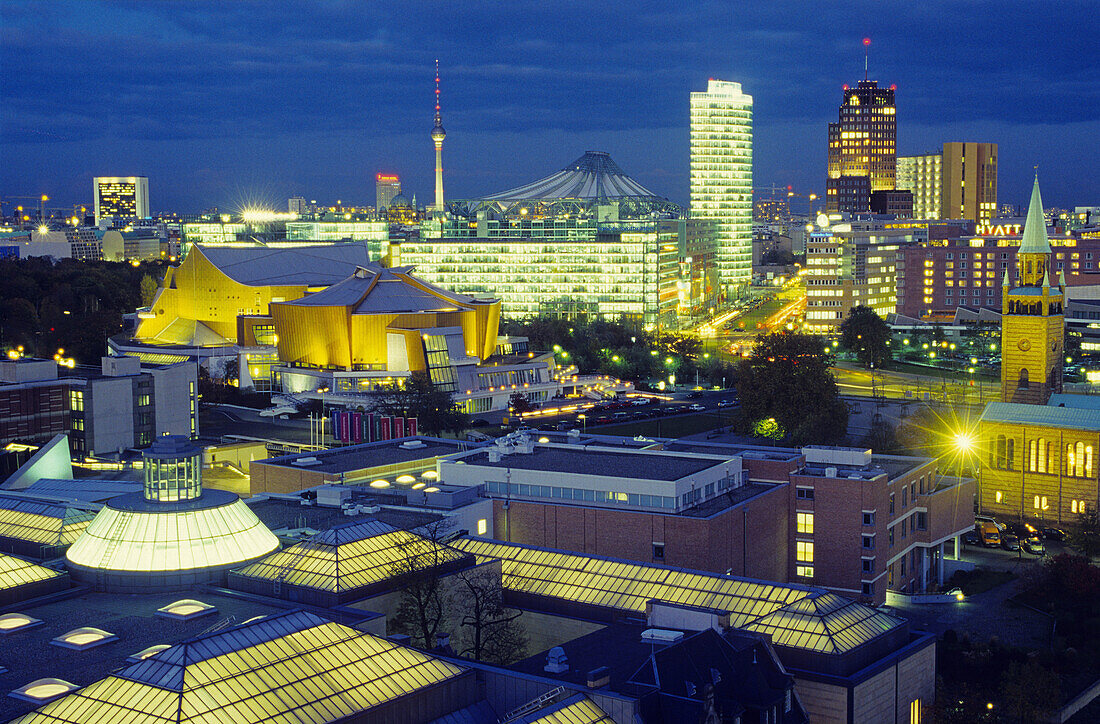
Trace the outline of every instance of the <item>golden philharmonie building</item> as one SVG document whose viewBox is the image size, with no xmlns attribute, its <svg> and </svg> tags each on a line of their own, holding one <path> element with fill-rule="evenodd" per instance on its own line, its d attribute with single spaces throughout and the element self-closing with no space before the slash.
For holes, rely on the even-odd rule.
<svg viewBox="0 0 1100 724">
<path fill-rule="evenodd" d="M 182 263 L 168 270 L 150 307 L 139 310 L 136 330 L 132 338 L 112 338 L 109 344 L 114 354 L 132 354 L 156 362 L 196 359 L 216 375 L 232 359 L 238 360 L 240 386 L 289 393 L 324 393 L 327 402 L 363 403 L 361 396 L 401 384 L 414 372 L 426 372 L 437 386 L 452 393 L 468 413 L 507 408 L 509 396 L 520 390 L 532 401 L 546 400 L 564 389 L 551 353 L 539 355 L 527 351 L 525 338 L 498 337 L 501 300 L 460 295 L 417 279 L 411 266 L 388 268 L 369 260 L 365 242 L 346 242 L 295 248 L 230 248 L 193 245 Z"/>
</svg>

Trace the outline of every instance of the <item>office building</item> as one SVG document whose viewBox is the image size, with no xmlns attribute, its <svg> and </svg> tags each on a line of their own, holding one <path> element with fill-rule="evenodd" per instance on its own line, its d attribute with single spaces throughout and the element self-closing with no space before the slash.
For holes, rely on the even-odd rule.
<svg viewBox="0 0 1100 724">
<path fill-rule="evenodd" d="M 0 361 L 0 442 L 14 440 L 42 442 L 60 433 L 68 433 L 72 456 L 117 454 L 126 449 L 147 446 L 160 434 L 179 434 L 192 437 L 198 434 L 197 366 L 190 362 L 143 365 L 137 357 L 103 357 L 101 367 L 84 366 L 62 367 L 54 360 L 21 359 Z"/>
<path fill-rule="evenodd" d="M 375 208 L 380 213 L 385 209 L 389 208 L 394 197 L 401 194 L 401 185 L 399 177 L 395 175 L 379 173 L 376 176 L 376 203 Z"/>
<path fill-rule="evenodd" d="M 943 146 L 942 211 L 945 218 L 965 218 L 980 223 L 986 223 L 997 216 L 997 143 L 949 142 Z"/>
<path fill-rule="evenodd" d="M 151 217 L 148 192 L 148 177 L 95 177 L 93 181 L 94 213 L 96 226 L 106 217 L 121 219 L 146 219 Z"/>
<path fill-rule="evenodd" d="M 449 203 L 449 219 L 423 221 L 419 235 L 390 240 L 390 263 L 415 266 L 419 277 L 433 284 L 475 295 L 490 295 L 501 300 L 501 313 L 508 317 L 553 316 L 613 319 L 648 328 L 678 324 L 678 319 L 717 304 L 718 280 L 715 221 L 685 218 L 685 209 L 656 195 L 624 172 L 606 152 L 589 151 L 561 170 L 533 183 L 475 200 Z"/>
<path fill-rule="evenodd" d="M 871 192 L 896 189 L 896 137 L 895 88 L 878 88 L 878 82 L 864 79 L 858 82 L 855 88 L 843 85 L 843 100 L 839 110 L 838 122 L 828 124 L 828 168 L 826 184 L 826 211 L 831 212 L 865 212 L 869 211 Z"/>
<path fill-rule="evenodd" d="M 941 187 L 943 176 L 943 155 L 938 153 L 912 156 L 897 156 L 896 189 L 912 191 L 913 204 L 912 217 L 919 219 L 939 219 L 943 217 Z"/>
<path fill-rule="evenodd" d="M 891 216 L 900 219 L 914 218 L 914 199 L 911 190 L 896 189 L 888 190 L 871 191 L 869 209 L 872 214 Z"/>
<path fill-rule="evenodd" d="M 916 229 L 895 229 L 875 228 L 872 224 L 863 225 L 872 228 L 856 228 L 859 224 L 839 223 L 812 231 L 806 242 L 807 267 L 806 282 L 807 304 L 805 330 L 825 334 L 835 333 L 852 308 L 861 305 L 871 307 L 881 318 L 896 311 L 897 297 L 895 270 L 898 249 L 913 242 L 918 236 Z"/>
<path fill-rule="evenodd" d="M 690 205 L 692 218 L 709 220 L 715 223 L 715 241 L 718 281 L 722 297 L 729 302 L 738 297 L 751 280 L 751 257 L 753 197 L 753 102 L 752 97 L 742 92 L 741 83 L 710 79 L 706 92 L 692 92 L 690 98 Z"/>
<path fill-rule="evenodd" d="M 307 212 L 308 206 L 305 198 L 299 196 L 297 197 L 292 197 L 288 199 L 288 213 L 301 216 Z"/>
</svg>

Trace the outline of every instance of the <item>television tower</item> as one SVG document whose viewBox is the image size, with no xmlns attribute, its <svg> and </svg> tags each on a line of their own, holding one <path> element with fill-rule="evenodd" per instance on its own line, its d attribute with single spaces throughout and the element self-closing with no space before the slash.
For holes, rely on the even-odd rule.
<svg viewBox="0 0 1100 724">
<path fill-rule="evenodd" d="M 434 210 L 440 213 L 444 211 L 443 185 L 442 147 L 446 134 L 441 122 L 439 76 L 439 64 L 438 59 L 434 62 L 436 67 L 435 78 L 435 105 L 434 126 L 431 132 L 431 137 L 434 145 L 436 158 L 435 171 L 435 197 Z"/>
</svg>

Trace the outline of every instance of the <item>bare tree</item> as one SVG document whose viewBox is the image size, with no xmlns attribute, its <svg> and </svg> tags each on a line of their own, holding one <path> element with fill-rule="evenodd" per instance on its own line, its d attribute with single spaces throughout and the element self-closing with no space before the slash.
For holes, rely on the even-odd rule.
<svg viewBox="0 0 1100 724">
<path fill-rule="evenodd" d="M 500 569 L 490 565 L 483 565 L 455 574 L 458 594 L 464 608 L 460 624 L 468 633 L 468 645 L 459 654 L 474 659 L 500 665 L 511 663 L 524 657 L 528 642 L 526 632 L 520 620 L 521 611 L 507 609 L 504 605 Z"/>
<path fill-rule="evenodd" d="M 421 528 L 422 535 L 405 531 L 406 541 L 401 545 L 402 556 L 390 567 L 390 575 L 402 582 L 401 597 L 392 623 L 395 629 L 412 637 L 417 645 L 429 650 L 436 645 L 436 637 L 448 615 L 450 592 L 443 582 L 439 567 L 449 560 L 449 550 L 440 542 L 448 531 L 449 522 L 442 518 Z"/>
</svg>

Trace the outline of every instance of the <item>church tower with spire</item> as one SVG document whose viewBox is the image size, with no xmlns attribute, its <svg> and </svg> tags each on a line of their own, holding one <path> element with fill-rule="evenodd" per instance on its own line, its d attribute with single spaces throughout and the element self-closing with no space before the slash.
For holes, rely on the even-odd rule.
<svg viewBox="0 0 1100 724">
<path fill-rule="evenodd" d="M 436 59 L 435 68 L 435 105 L 434 126 L 431 132 L 431 137 L 434 145 L 436 161 L 435 168 L 435 198 L 433 208 L 435 212 L 442 214 L 444 209 L 443 190 L 442 148 L 446 133 L 441 122 L 440 89 L 439 64 Z"/>
<path fill-rule="evenodd" d="M 1017 253 L 1018 285 L 1013 287 L 1007 270 L 1003 280 L 1002 301 L 1002 330 L 1001 401 L 1044 405 L 1053 393 L 1061 392 L 1064 348 L 1064 327 L 1063 306 L 1065 290 L 1064 275 L 1060 275 L 1056 283 L 1052 283 L 1051 272 L 1052 253 L 1047 234 L 1037 176 L 1033 189 L 1020 247 Z"/>
</svg>

